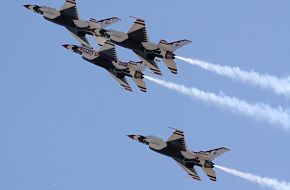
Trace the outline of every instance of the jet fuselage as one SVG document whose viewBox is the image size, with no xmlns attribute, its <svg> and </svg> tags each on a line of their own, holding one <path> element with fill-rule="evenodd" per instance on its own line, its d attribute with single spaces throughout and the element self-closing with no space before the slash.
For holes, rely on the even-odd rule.
<svg viewBox="0 0 290 190">
<path fill-rule="evenodd" d="M 196 166 L 209 168 L 213 168 L 214 164 L 209 160 L 204 159 L 204 160 L 199 158 L 196 154 L 196 153 L 189 151 L 182 151 L 179 146 L 177 146 L 173 143 L 166 142 L 161 139 L 154 136 L 147 136 L 147 137 L 139 135 L 129 135 L 129 137 L 135 140 L 144 144 L 148 145 L 151 150 L 158 153 L 166 156 L 172 158 L 182 164 L 190 168 Z M 188 155 L 187 157 L 183 155 Z"/>
</svg>

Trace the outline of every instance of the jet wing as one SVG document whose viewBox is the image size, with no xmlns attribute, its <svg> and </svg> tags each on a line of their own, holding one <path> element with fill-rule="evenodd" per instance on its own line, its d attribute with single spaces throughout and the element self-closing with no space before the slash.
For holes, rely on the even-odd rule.
<svg viewBox="0 0 290 190">
<path fill-rule="evenodd" d="M 77 10 L 76 1 L 77 0 L 66 0 L 64 4 L 60 10 L 61 13 L 69 16 L 76 20 L 79 20 L 79 15 Z"/>
<path fill-rule="evenodd" d="M 132 91 L 131 87 L 130 86 L 125 78 L 125 76 L 124 76 L 121 78 L 117 77 L 114 72 L 110 71 L 109 72 L 112 76 L 124 89 L 128 91 Z"/>
<path fill-rule="evenodd" d="M 216 181 L 216 175 L 214 170 L 212 169 L 214 168 L 208 168 L 202 167 L 204 171 L 210 179 L 210 180 L 215 181 Z"/>
<path fill-rule="evenodd" d="M 162 75 L 162 74 L 154 59 L 150 59 L 146 58 L 147 57 L 143 54 L 133 50 L 134 54 L 135 52 L 139 57 L 141 59 L 145 62 L 146 66 L 156 74 L 158 75 Z"/>
<path fill-rule="evenodd" d="M 85 36 L 86 35 L 80 35 L 77 33 L 78 32 L 70 28 L 67 28 L 71 33 L 81 44 L 85 46 L 90 47 L 90 45 L 88 41 Z"/>
<path fill-rule="evenodd" d="M 174 159 L 181 168 L 187 172 L 189 176 L 196 180 L 201 180 L 194 167 L 192 168 L 188 168 L 176 160 Z"/>
<path fill-rule="evenodd" d="M 100 49 L 99 52 L 101 52 L 112 58 L 114 61 L 118 61 L 117 55 L 116 52 L 115 45 L 112 43 L 108 41 L 105 41 L 103 45 Z"/>
<path fill-rule="evenodd" d="M 138 42 L 147 42 L 149 41 L 148 38 L 146 30 L 145 21 L 142 19 L 136 18 L 136 20 L 130 29 L 128 33 L 129 38 L 131 38 Z"/>
<path fill-rule="evenodd" d="M 167 141 L 168 144 L 171 144 L 178 148 L 179 148 L 180 151 L 187 151 L 187 148 L 185 142 L 184 135 L 183 131 L 177 129 L 173 129 L 175 130 L 172 135 L 171 135 Z"/>
</svg>

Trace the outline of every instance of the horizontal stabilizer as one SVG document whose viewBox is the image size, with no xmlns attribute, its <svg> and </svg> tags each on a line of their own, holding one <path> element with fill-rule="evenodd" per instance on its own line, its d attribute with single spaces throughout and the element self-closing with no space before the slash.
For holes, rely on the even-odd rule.
<svg viewBox="0 0 290 190">
<path fill-rule="evenodd" d="M 212 169 L 214 168 L 207 168 L 203 167 L 204 172 L 205 172 L 210 179 L 210 180 L 215 181 L 216 181 L 216 175 L 214 170 Z"/>
<path fill-rule="evenodd" d="M 171 73 L 176 74 L 177 74 L 177 69 L 175 61 L 172 59 L 166 59 L 164 58 L 163 60 L 165 64 L 166 64 L 168 68 L 171 72 Z"/>
<path fill-rule="evenodd" d="M 142 92 L 146 92 L 147 90 L 145 83 L 143 79 L 139 78 L 132 77 L 132 78 L 138 87 Z"/>
</svg>

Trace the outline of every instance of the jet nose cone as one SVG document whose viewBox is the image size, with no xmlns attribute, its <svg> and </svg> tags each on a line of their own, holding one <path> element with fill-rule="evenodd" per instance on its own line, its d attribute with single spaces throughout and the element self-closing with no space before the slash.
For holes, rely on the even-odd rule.
<svg viewBox="0 0 290 190">
<path fill-rule="evenodd" d="M 134 137 L 136 135 L 127 135 L 128 137 L 134 140 L 135 140 Z"/>
<path fill-rule="evenodd" d="M 26 8 L 29 9 L 31 9 L 29 7 L 31 6 L 29 5 L 22 5 Z"/>
<path fill-rule="evenodd" d="M 65 48 L 68 49 L 69 45 L 67 44 L 61 45 Z"/>
</svg>

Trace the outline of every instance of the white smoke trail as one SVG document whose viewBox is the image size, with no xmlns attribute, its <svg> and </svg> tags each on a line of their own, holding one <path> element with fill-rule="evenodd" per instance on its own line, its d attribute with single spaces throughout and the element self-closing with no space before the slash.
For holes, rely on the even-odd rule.
<svg viewBox="0 0 290 190">
<path fill-rule="evenodd" d="M 284 127 L 284 129 L 290 129 L 290 116 L 289 112 L 280 108 L 272 108 L 271 106 L 262 103 L 250 104 L 243 100 L 240 100 L 234 97 L 226 96 L 222 94 L 218 95 L 200 90 L 195 88 L 190 88 L 158 79 L 146 76 L 145 78 L 155 83 L 167 88 L 174 90 L 178 92 L 189 96 L 193 98 L 217 105 L 218 106 L 228 108 L 234 111 L 241 113 L 241 114 L 255 118 L 264 120 L 272 124 L 278 124 Z"/>
<path fill-rule="evenodd" d="M 220 169 L 230 174 L 240 177 L 249 181 L 252 182 L 256 183 L 262 186 L 271 188 L 275 190 L 290 190 L 290 183 L 282 181 L 282 182 L 272 178 L 267 177 L 263 177 L 255 175 L 248 173 L 241 172 L 236 170 L 220 166 L 215 165 L 215 167 Z"/>
<path fill-rule="evenodd" d="M 241 70 L 240 68 L 236 67 L 223 66 L 210 63 L 194 59 L 176 56 L 176 58 L 177 58 L 193 65 L 199 66 L 203 69 L 210 71 L 223 76 L 226 76 L 233 79 L 240 80 L 244 82 L 247 82 L 254 85 L 274 91 L 275 93 L 279 95 L 283 95 L 289 98 L 290 96 L 290 77 L 282 78 L 280 78 L 266 74 L 260 74 L 254 71 L 249 71 L 251 72 Z"/>
</svg>

